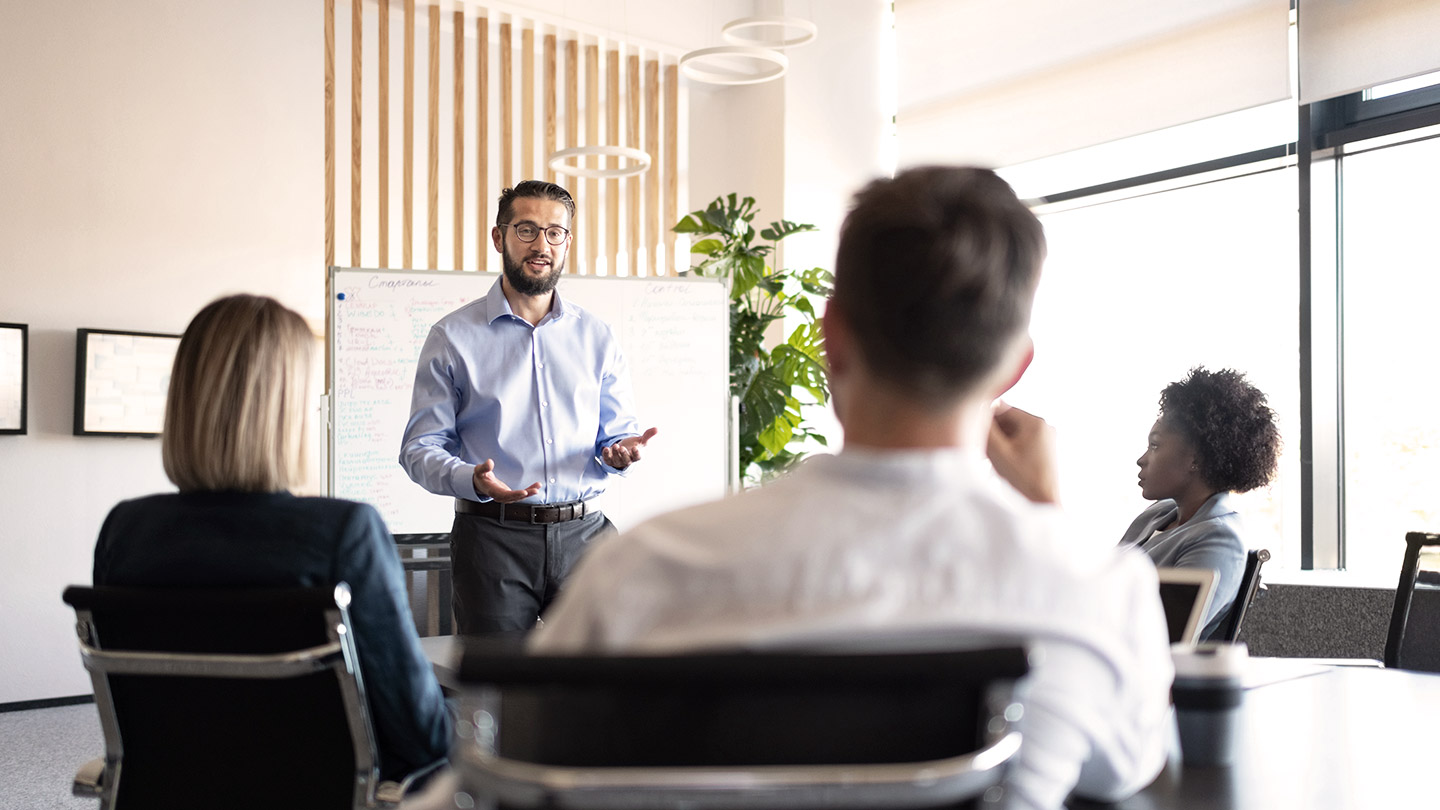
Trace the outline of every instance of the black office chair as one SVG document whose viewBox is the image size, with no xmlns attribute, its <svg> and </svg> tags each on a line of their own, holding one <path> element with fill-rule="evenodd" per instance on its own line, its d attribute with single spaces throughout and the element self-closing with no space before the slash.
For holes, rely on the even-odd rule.
<svg viewBox="0 0 1440 810">
<path fill-rule="evenodd" d="M 1272 557 L 1267 549 L 1249 550 L 1246 559 L 1246 564 L 1236 596 L 1230 607 L 1226 618 L 1219 627 L 1216 634 L 1209 640 L 1224 642 L 1233 642 L 1237 640 L 1249 607 L 1257 595 L 1261 581 L 1261 566 Z"/>
<path fill-rule="evenodd" d="M 64 591 L 63 600 L 75 609 L 82 660 L 90 672 L 105 741 L 105 757 L 83 765 L 74 782 L 74 795 L 99 797 L 101 808 L 254 808 L 258 807 L 369 808 L 397 806 L 406 786 L 378 780 L 375 748 L 347 610 L 351 592 L 343 582 L 333 588 L 185 590 L 71 586 Z"/>
<path fill-rule="evenodd" d="M 1433 572 L 1419 572 L 1418 567 L 1421 549 L 1440 547 L 1440 534 L 1409 531 L 1406 535 L 1406 547 L 1396 591 L 1384 654 L 1385 667 L 1440 673 L 1440 576 Z"/>
<path fill-rule="evenodd" d="M 515 808 L 787 808 L 953 807 L 978 797 L 998 800 L 1005 770 L 1019 747 L 1019 733 L 1010 727 L 1022 711 L 1013 696 L 1015 682 L 1029 670 L 1025 648 L 1015 645 L 958 651 L 861 654 L 799 651 L 711 653 L 668 656 L 536 656 L 478 640 L 468 640 L 458 676 L 465 687 L 461 739 L 451 758 L 462 788 L 477 799 Z"/>
</svg>

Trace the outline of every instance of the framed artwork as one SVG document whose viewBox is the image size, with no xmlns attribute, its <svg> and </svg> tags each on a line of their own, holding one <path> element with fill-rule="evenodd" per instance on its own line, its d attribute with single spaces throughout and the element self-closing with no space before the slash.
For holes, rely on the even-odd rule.
<svg viewBox="0 0 1440 810">
<path fill-rule="evenodd" d="M 28 324 L 0 323 L 0 434 L 27 434 L 28 366 Z"/>
<path fill-rule="evenodd" d="M 163 428 L 164 408 L 173 361 L 180 339 L 179 335 L 92 329 L 78 329 L 77 333 L 74 435 L 158 436 Z"/>
</svg>

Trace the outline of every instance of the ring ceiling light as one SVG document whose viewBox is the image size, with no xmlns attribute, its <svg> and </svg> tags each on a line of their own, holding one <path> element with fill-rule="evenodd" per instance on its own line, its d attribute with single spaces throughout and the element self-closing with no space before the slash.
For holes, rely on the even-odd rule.
<svg viewBox="0 0 1440 810">
<path fill-rule="evenodd" d="M 766 48 L 751 46 L 732 45 L 698 49 L 685 54 L 679 61 L 680 70 L 692 80 L 719 85 L 740 85 L 760 83 L 772 80 L 784 75 L 788 68 L 788 59 L 780 52 Z M 725 66 L 737 60 L 754 62 L 759 68 L 751 72 L 740 72 Z"/>
<path fill-rule="evenodd" d="M 796 47 L 808 44 L 816 39 L 817 27 L 813 22 L 801 18 L 782 16 L 753 16 L 736 19 L 725 24 L 722 29 L 722 37 L 731 44 L 776 49 Z M 766 31 L 773 34 L 773 38 L 763 38 L 750 35 Z M 787 34 L 798 31 L 798 34 L 787 38 Z"/>
<path fill-rule="evenodd" d="M 550 155 L 547 162 L 548 168 L 556 173 L 587 178 L 617 178 L 641 175 L 651 167 L 651 156 L 642 150 L 626 147 L 601 145 L 569 148 L 557 151 Z M 585 167 L 568 163 L 569 158 L 579 158 L 587 156 L 615 157 L 632 161 L 630 165 L 625 165 L 612 169 L 601 169 Z"/>
</svg>

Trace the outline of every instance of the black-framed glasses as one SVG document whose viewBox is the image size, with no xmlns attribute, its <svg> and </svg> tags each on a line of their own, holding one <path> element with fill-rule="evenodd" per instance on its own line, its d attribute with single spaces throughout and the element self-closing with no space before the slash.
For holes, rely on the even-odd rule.
<svg viewBox="0 0 1440 810">
<path fill-rule="evenodd" d="M 527 222 L 519 223 L 506 223 L 505 227 L 514 227 L 516 238 L 525 243 L 533 243 L 542 231 L 537 225 Z M 569 230 L 563 227 L 553 225 L 542 230 L 546 240 L 551 246 L 558 246 L 564 243 L 570 234 Z"/>
</svg>

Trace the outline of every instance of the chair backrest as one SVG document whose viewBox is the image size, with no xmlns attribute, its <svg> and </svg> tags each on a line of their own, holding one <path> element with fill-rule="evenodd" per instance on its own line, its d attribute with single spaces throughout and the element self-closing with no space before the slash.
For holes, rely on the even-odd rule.
<svg viewBox="0 0 1440 810">
<path fill-rule="evenodd" d="M 663 656 L 540 656 L 468 641 L 459 672 L 468 709 L 462 716 L 482 720 L 451 760 L 466 788 L 510 806 L 605 807 L 627 797 L 633 806 L 707 808 L 771 805 L 789 808 L 951 805 L 996 789 L 1020 740 L 1009 725 L 1020 709 L 1013 696 L 1015 682 L 1028 671 L 1027 652 L 1020 646 L 936 652 L 742 652 Z"/>
<path fill-rule="evenodd" d="M 1384 654 L 1384 665 L 1390 667 L 1440 673 L 1440 583 L 1427 580 L 1417 585 L 1417 579 L 1429 580 L 1418 571 L 1421 549 L 1440 547 L 1440 534 L 1417 532 L 1406 533 L 1406 547 L 1396 591 Z"/>
<path fill-rule="evenodd" d="M 1222 623 L 1212 641 L 1233 642 L 1237 640 L 1249 608 L 1257 594 L 1261 583 L 1261 566 L 1272 557 L 1266 548 L 1248 551 L 1245 567 L 1237 594 L 1228 611 L 1226 619 Z"/>
<path fill-rule="evenodd" d="M 106 761 L 101 784 L 102 807 L 191 808 L 265 807 L 350 808 L 370 805 L 377 781 L 375 750 L 348 618 L 349 589 L 343 583 L 336 587 L 199 591 L 150 588 L 69 587 L 62 598 L 76 610 L 82 657 L 91 677 L 106 743 Z"/>
</svg>

